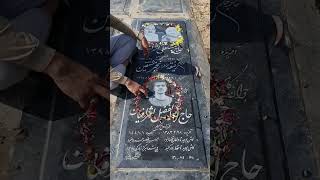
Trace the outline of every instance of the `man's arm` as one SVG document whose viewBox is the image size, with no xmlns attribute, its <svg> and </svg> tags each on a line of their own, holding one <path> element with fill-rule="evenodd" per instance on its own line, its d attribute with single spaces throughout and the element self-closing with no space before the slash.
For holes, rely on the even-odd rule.
<svg viewBox="0 0 320 180">
<path fill-rule="evenodd" d="M 115 82 L 120 84 L 125 85 L 125 84 L 128 79 L 128 77 L 127 77 L 121 73 L 119 72 L 114 68 L 113 69 L 110 65 L 110 81 Z"/>
<path fill-rule="evenodd" d="M 62 91 L 71 98 L 80 104 L 82 108 L 86 108 L 88 106 L 91 99 L 97 96 L 101 96 L 109 100 L 108 90 L 105 82 L 87 68 L 75 62 L 51 48 L 43 44 L 40 44 L 39 40 L 29 33 L 21 32 L 16 32 L 11 28 L 8 20 L 0 16 L 0 61 L 22 65 L 28 69 L 44 73 L 50 76 Z"/>
<path fill-rule="evenodd" d="M 22 32 L 16 32 L 12 29 L 8 20 L 0 16 L 0 61 L 6 61 L 12 63 L 19 64 L 27 68 L 38 72 L 42 72 L 45 69 L 52 59 L 55 53 L 55 50 L 42 44 L 40 44 L 39 40 L 32 35 L 28 33 Z"/>
<path fill-rule="evenodd" d="M 110 26 L 113 28 L 118 30 L 123 33 L 128 35 L 135 39 L 139 40 L 140 41 L 142 40 L 144 36 L 143 33 L 136 32 L 134 31 L 130 28 L 124 23 L 120 20 L 114 16 L 112 15 L 110 15 Z"/>
<path fill-rule="evenodd" d="M 116 82 L 118 83 L 126 86 L 130 92 L 137 96 L 139 93 L 143 93 L 146 97 L 147 96 L 147 92 L 141 85 L 134 81 L 130 79 L 121 73 L 119 72 L 114 68 L 110 67 L 110 81 Z"/>
</svg>

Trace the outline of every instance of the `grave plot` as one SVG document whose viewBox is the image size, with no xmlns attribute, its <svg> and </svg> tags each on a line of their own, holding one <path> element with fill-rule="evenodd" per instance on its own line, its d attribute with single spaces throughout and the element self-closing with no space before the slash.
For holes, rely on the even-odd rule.
<svg viewBox="0 0 320 180">
<path fill-rule="evenodd" d="M 39 177 L 41 166 L 41 160 L 45 153 L 43 147 L 46 142 L 46 135 L 48 128 L 48 121 L 43 119 L 35 118 L 34 116 L 23 113 L 20 126 L 26 128 L 28 133 L 28 137 L 23 141 L 16 142 L 15 147 L 14 145 L 12 157 L 10 157 L 10 166 L 12 171 L 8 172 L 10 173 L 10 179 L 15 180 L 29 180 L 38 179 Z"/>
<path fill-rule="evenodd" d="M 80 127 L 79 118 L 76 116 L 56 121 L 52 123 L 48 149 L 46 159 L 44 166 L 43 177 L 46 179 L 57 179 L 61 180 L 80 179 L 78 180 L 94 179 L 98 180 L 107 179 L 109 176 L 109 136 L 107 133 L 107 128 L 108 130 L 106 119 L 98 116 L 95 128 L 93 141 L 95 156 L 94 164 L 98 166 L 92 166 L 92 164 L 87 161 L 86 152 L 86 147 L 83 143 Z"/>
<path fill-rule="evenodd" d="M 89 117 L 96 117 L 92 130 L 87 130 L 88 124 L 84 125 L 80 119 L 85 111 L 80 109 L 78 104 L 69 98 L 62 94 L 62 92 L 57 92 L 55 102 L 53 106 L 52 118 L 48 125 L 47 139 L 48 147 L 45 151 L 46 155 L 43 157 L 41 166 L 43 167 L 41 172 L 43 179 L 53 179 L 66 180 L 75 179 L 79 180 L 92 179 L 107 179 L 109 175 L 109 142 L 108 113 L 105 100 L 99 99 L 97 107 L 97 113 L 89 113 Z M 74 7 L 71 11 L 70 15 L 65 19 L 68 26 L 66 34 L 64 53 L 69 57 L 84 65 L 92 71 L 96 73 L 101 77 L 105 77 L 108 68 L 109 38 L 109 32 L 105 31 L 106 22 L 106 18 L 91 18 L 82 12 L 84 7 L 79 5 L 79 7 Z M 89 149 L 83 134 L 93 135 L 91 144 L 93 148 Z M 93 152 L 89 157 L 87 153 L 89 150 Z"/>
<path fill-rule="evenodd" d="M 74 179 L 80 180 L 91 179 L 103 180 L 109 178 L 109 130 L 108 126 L 109 120 L 109 113 L 104 99 L 99 99 L 96 108 L 96 113 L 87 113 L 91 117 L 96 117 L 96 120 L 92 120 L 93 124 L 93 128 L 89 128 L 88 123 L 82 123 L 84 113 L 74 101 L 68 99 L 59 92 L 57 96 L 52 122 L 50 126 L 51 131 L 49 135 L 47 155 L 43 164 L 44 168 L 43 177 L 49 179 L 69 180 Z M 106 23 L 106 18 L 91 18 L 84 14 L 81 7 L 75 8 L 66 21 L 70 22 L 68 30 L 64 50 L 67 55 L 96 73 L 101 77 L 105 77 L 108 68 L 109 38 L 109 32 L 105 31 Z M 93 151 L 89 158 L 88 151 Z M 88 143 L 91 148 L 88 149 Z"/>
<path fill-rule="evenodd" d="M 139 0 L 138 8 L 136 13 L 138 14 L 145 15 L 163 15 L 167 17 L 168 15 L 173 17 L 175 15 L 182 15 L 184 19 L 185 18 L 190 14 L 189 11 L 189 2 L 186 0 L 164 0 L 160 1 L 156 0 Z"/>
<path fill-rule="evenodd" d="M 214 73 L 211 79 L 212 96 L 211 103 L 211 125 L 213 128 L 211 132 L 211 156 L 213 159 L 211 166 L 211 173 L 214 178 L 222 179 L 239 178 L 243 177 L 251 179 L 284 179 L 283 148 L 281 142 L 281 136 L 278 127 L 275 109 L 272 99 L 272 93 L 270 86 L 269 72 L 267 68 L 267 60 L 263 36 L 259 28 L 258 12 L 246 6 L 238 1 L 222 1 L 214 6 L 216 10 L 214 13 L 215 20 L 213 24 L 217 27 L 214 31 L 213 36 L 213 58 L 212 69 Z M 272 25 L 267 28 L 274 28 Z"/>
<path fill-rule="evenodd" d="M 124 15 L 128 15 L 131 3 L 132 0 L 111 0 L 110 3 L 110 10 L 111 14 Z"/>
<path fill-rule="evenodd" d="M 161 1 L 151 0 L 140 0 L 139 4 L 140 6 L 140 10 L 144 12 L 154 12 L 173 13 L 182 13 L 183 11 L 182 4 L 182 0 L 165 0 Z"/>
<path fill-rule="evenodd" d="M 213 179 L 289 179 L 299 177 L 307 169 L 314 169 L 312 162 L 312 149 L 308 141 L 308 134 L 305 128 L 306 123 L 304 114 L 299 110 L 302 104 L 290 70 L 290 62 L 281 42 L 279 47 L 272 47 L 275 40 L 276 27 L 271 16 L 264 15 L 258 11 L 259 8 L 250 7 L 236 0 L 216 1 L 213 7 L 214 11 L 213 32 L 213 53 L 211 70 L 212 74 L 211 81 L 211 124 L 212 128 L 211 135 L 211 174 Z M 297 154 L 302 157 L 297 159 Z"/>
<path fill-rule="evenodd" d="M 118 114 L 115 121 L 121 121 L 120 134 L 118 145 L 115 151 L 111 150 L 111 155 L 116 162 L 116 168 L 176 168 L 180 169 L 187 168 L 207 168 L 207 157 L 205 149 L 200 115 L 200 111 L 197 100 L 202 94 L 196 94 L 194 77 L 195 69 L 191 62 L 189 46 L 186 25 L 185 21 L 138 21 L 138 29 L 144 29 L 145 35 L 149 42 L 150 46 L 150 55 L 146 60 L 140 50 L 139 53 L 132 63 L 130 77 L 134 80 L 143 85 L 148 91 L 148 96 L 140 95 L 136 97 L 127 92 L 124 99 L 120 102 L 117 110 Z"/>
</svg>

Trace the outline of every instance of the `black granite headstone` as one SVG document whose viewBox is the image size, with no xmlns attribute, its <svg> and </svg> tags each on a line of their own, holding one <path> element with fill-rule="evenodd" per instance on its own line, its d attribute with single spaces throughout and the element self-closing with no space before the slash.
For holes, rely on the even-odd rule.
<svg viewBox="0 0 320 180">
<path fill-rule="evenodd" d="M 294 179 L 299 177 L 304 167 L 311 167 L 310 154 L 310 146 L 306 145 L 306 137 L 304 117 L 299 111 L 299 100 L 290 69 L 289 61 L 284 48 L 280 46 L 283 42 L 277 48 L 270 44 L 274 41 L 276 28 L 271 16 L 263 15 L 257 1 L 255 7 L 249 6 L 239 0 L 220 0 L 212 4 L 213 19 L 212 24 L 213 29 L 212 38 L 212 64 L 211 93 L 211 159 L 212 157 L 211 173 L 214 179 Z"/>
<path fill-rule="evenodd" d="M 215 179 L 239 179 L 244 177 L 247 179 L 283 179 L 283 161 L 282 150 L 276 117 L 270 89 L 267 83 L 269 83 L 268 75 L 269 73 L 266 65 L 267 61 L 263 35 L 260 28 L 259 13 L 253 8 L 249 7 L 237 0 L 227 0 L 223 1 L 218 1 L 213 6 L 214 27 L 212 35 L 213 42 L 213 60 L 211 72 L 215 72 L 211 79 L 212 96 L 211 105 L 211 124 L 212 128 L 211 135 L 211 156 L 213 160 L 211 167 L 211 173 Z M 270 119 L 264 122 L 263 117 L 267 113 Z M 266 26 L 268 28 L 272 30 L 273 26 Z"/>
<path fill-rule="evenodd" d="M 85 160 L 85 147 L 82 141 L 82 137 L 80 133 L 79 126 L 78 117 L 76 116 L 53 122 L 51 126 L 51 132 L 49 142 L 49 148 L 47 154 L 44 173 L 43 171 L 45 179 L 51 179 L 68 180 L 72 179 L 83 180 L 90 179 L 89 172 L 88 174 L 90 164 Z M 101 155 L 105 151 L 109 154 L 109 136 L 107 123 L 106 119 L 102 117 L 98 117 L 94 132 L 94 137 L 93 144 L 96 152 L 96 156 Z M 100 180 L 107 179 L 109 175 L 109 162 L 102 161 L 107 170 L 99 171 L 96 173 L 92 173 L 90 177 L 96 177 L 93 179 Z"/>
<path fill-rule="evenodd" d="M 43 175 L 44 179 L 58 179 L 64 180 L 75 179 L 79 180 L 92 179 L 107 179 L 109 175 L 109 144 L 108 113 L 105 100 L 100 99 L 97 108 L 97 119 L 92 132 L 94 135 L 92 142 L 95 154 L 94 163 L 101 164 L 103 168 L 99 170 L 86 160 L 85 155 L 85 147 L 80 130 L 80 125 L 78 118 L 84 115 L 84 110 L 80 109 L 78 104 L 66 96 L 59 92 L 56 101 L 52 120 L 55 121 L 50 123 L 50 132 L 48 140 L 49 141 L 46 159 L 43 164 L 44 168 Z M 71 7 L 69 14 L 65 19 L 66 23 L 66 37 L 65 41 L 64 54 L 81 64 L 100 76 L 101 78 L 105 78 L 108 69 L 109 47 L 109 39 L 110 33 L 105 29 L 108 25 L 107 17 L 108 13 L 108 2 L 103 0 L 95 0 L 89 3 L 86 1 L 79 1 Z"/>
<path fill-rule="evenodd" d="M 143 29 L 151 47 L 149 57 L 145 59 L 141 51 L 133 62 L 131 78 L 141 84 L 143 84 L 148 91 L 148 96 L 141 95 L 134 97 L 128 92 L 124 107 L 120 107 L 119 111 L 123 111 L 122 121 L 123 121 L 119 151 L 119 168 L 205 168 L 207 163 L 205 153 L 196 97 L 194 88 L 193 71 L 188 46 L 187 30 L 184 22 L 162 22 L 141 22 L 140 25 Z"/>
</svg>

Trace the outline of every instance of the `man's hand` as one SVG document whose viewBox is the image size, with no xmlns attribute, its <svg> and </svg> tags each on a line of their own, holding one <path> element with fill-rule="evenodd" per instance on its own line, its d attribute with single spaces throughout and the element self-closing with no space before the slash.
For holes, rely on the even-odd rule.
<svg viewBox="0 0 320 180">
<path fill-rule="evenodd" d="M 139 84 L 136 82 L 130 79 L 126 79 L 128 80 L 125 83 L 125 85 L 129 91 L 133 93 L 136 96 L 140 94 L 138 93 L 143 93 L 147 98 L 147 93 L 144 87 Z"/>
<path fill-rule="evenodd" d="M 74 100 L 79 103 L 80 106 L 85 109 L 87 108 L 89 104 L 91 99 L 97 96 L 101 96 L 108 100 L 109 100 L 109 92 L 107 87 L 107 83 L 99 78 L 96 74 L 92 73 L 90 70 L 83 66 L 74 62 L 61 54 L 57 53 L 56 54 L 48 66 L 44 71 L 44 73 L 48 74 L 54 81 L 59 88 L 67 95 Z"/>
</svg>

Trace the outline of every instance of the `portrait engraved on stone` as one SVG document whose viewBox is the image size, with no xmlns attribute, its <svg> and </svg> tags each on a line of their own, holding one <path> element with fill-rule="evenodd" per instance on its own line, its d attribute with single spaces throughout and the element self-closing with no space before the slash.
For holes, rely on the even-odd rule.
<svg viewBox="0 0 320 180">
<path fill-rule="evenodd" d="M 159 106 L 164 107 L 169 105 L 172 103 L 172 99 L 174 99 L 166 94 L 168 89 L 167 85 L 168 86 L 166 81 L 164 80 L 156 80 L 152 82 L 151 83 L 151 87 L 154 93 L 154 95 L 153 96 L 149 98 L 149 102 L 153 105 L 155 106 Z"/>
</svg>

